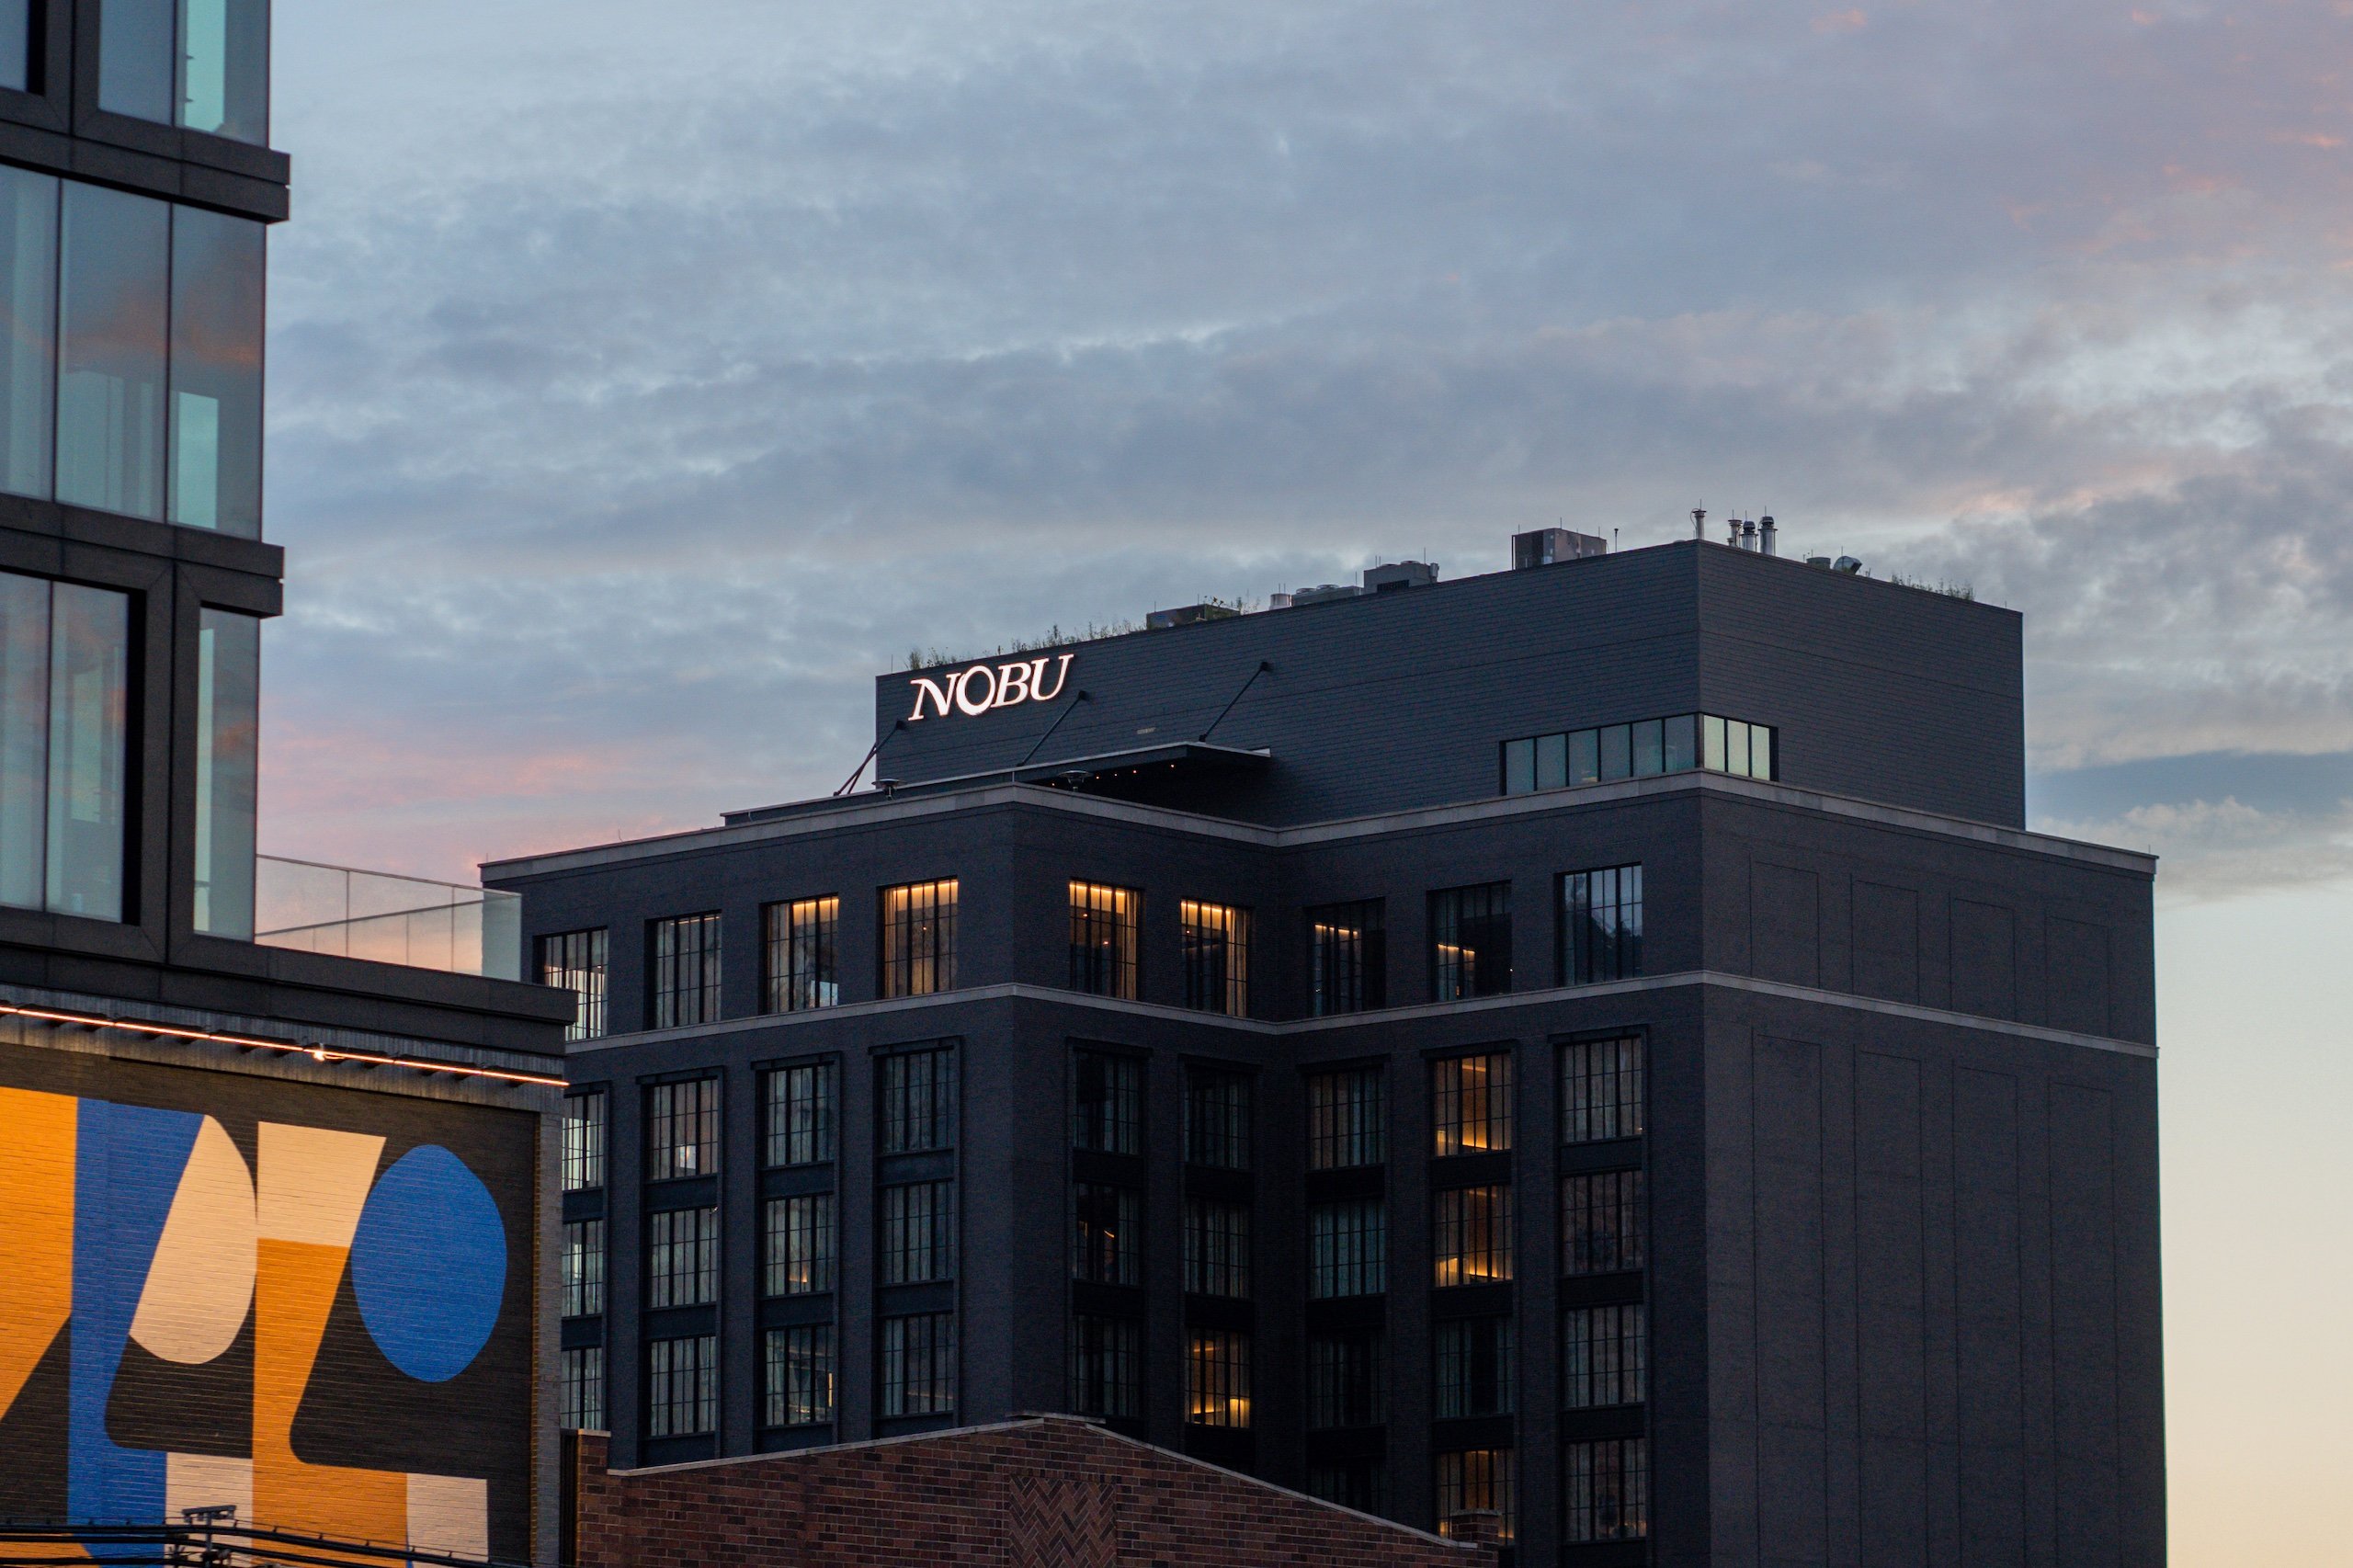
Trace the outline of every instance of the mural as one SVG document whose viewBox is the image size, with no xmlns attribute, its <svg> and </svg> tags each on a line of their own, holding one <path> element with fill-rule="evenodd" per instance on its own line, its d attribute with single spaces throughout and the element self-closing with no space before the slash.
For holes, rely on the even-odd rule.
<svg viewBox="0 0 2353 1568">
<path fill-rule="evenodd" d="M 519 1113 L 11 1049 L 0 1052 L 0 1515 L 92 1521 L 158 1521 L 190 1506 L 235 1506 L 241 1521 L 472 1556 L 528 1556 L 534 1119 Z M 12 1086 L 62 1074 L 96 1083 Z"/>
</svg>

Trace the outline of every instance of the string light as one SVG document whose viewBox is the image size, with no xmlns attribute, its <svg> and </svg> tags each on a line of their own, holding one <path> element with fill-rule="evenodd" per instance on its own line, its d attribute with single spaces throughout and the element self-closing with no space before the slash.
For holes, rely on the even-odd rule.
<svg viewBox="0 0 2353 1568">
<path fill-rule="evenodd" d="M 52 1023 L 168 1038 L 305 1055 L 319 1063 L 341 1062 L 392 1067 L 551 1087 L 564 1087 L 567 1081 L 561 1077 L 513 1072 L 484 1067 L 332 1049 L 326 1046 L 183 1028 L 155 1022 L 49 1010 L 0 1003 L 0 1014 Z"/>
</svg>

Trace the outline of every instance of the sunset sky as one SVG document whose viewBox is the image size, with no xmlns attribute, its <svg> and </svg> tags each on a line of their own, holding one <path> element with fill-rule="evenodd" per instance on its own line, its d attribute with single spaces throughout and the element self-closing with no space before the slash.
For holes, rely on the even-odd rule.
<svg viewBox="0 0 2353 1568">
<path fill-rule="evenodd" d="M 2353 986 L 2353 4 L 1681 4 L 720 0 L 305 0 L 278 7 L 275 142 L 295 154 L 295 220 L 273 235 L 269 535 L 289 548 L 289 612 L 267 642 L 265 849 L 459 879 L 480 858 L 710 823 L 720 811 L 829 790 L 870 741 L 871 676 L 915 647 L 961 652 L 1170 605 L 1347 579 L 1373 560 L 1427 554 L 1451 576 L 1503 567 L 1509 532 L 1558 521 L 1639 546 L 1688 534 L 1688 510 L 1777 514 L 1788 548 L 1857 553 L 1873 571 L 1958 583 L 2025 613 L 2034 825 L 2159 852 L 2174 1562 L 2336 1562 L 2353 1519 L 2353 1263 L 2347 1255 Z"/>
</svg>

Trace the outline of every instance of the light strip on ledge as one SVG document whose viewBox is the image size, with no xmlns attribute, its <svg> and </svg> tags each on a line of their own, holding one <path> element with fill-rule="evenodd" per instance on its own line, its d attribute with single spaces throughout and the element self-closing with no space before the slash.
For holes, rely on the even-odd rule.
<svg viewBox="0 0 2353 1568">
<path fill-rule="evenodd" d="M 385 1066 L 545 1086 L 564 1087 L 565 1078 L 339 1050 L 317 1044 L 304 1045 L 289 1041 L 187 1028 L 161 1023 L 34 1008 L 0 1002 L 0 1016 L 14 1016 L 40 1021 L 135 1033 L 301 1055 L 320 1063 L 350 1062 L 371 1066 Z"/>
</svg>

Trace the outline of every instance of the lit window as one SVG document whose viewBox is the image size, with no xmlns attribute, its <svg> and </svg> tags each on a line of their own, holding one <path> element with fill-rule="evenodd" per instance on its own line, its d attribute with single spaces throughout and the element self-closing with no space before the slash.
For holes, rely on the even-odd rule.
<svg viewBox="0 0 2353 1568">
<path fill-rule="evenodd" d="M 1311 1074 L 1308 1079 L 1308 1161 L 1310 1169 L 1343 1168 L 1382 1164 L 1385 1159 L 1385 1102 L 1383 1075 L 1380 1068 L 1356 1068 Z"/>
<path fill-rule="evenodd" d="M 716 1022 L 722 1017 L 721 965 L 721 915 L 715 913 L 654 920 L 650 932 L 649 974 L 652 994 L 652 1027 L 658 1029 Z"/>
<path fill-rule="evenodd" d="M 1440 1157 L 1510 1150 L 1513 1140 L 1513 1059 L 1507 1051 L 1442 1059 L 1432 1063 L 1435 1153 Z"/>
<path fill-rule="evenodd" d="M 836 1156 L 839 1089 L 837 1064 L 828 1062 L 791 1065 L 772 1071 L 766 1075 L 766 1163 L 771 1166 L 797 1166 L 831 1162 Z"/>
<path fill-rule="evenodd" d="M 648 1216 L 646 1268 L 649 1307 L 656 1309 L 708 1304 L 717 1300 L 719 1234 L 717 1208 L 700 1208 L 659 1211 Z"/>
<path fill-rule="evenodd" d="M 1497 1515 L 1497 1539 L 1506 1544 L 1516 1540 L 1516 1513 L 1514 1506 L 1514 1449 L 1486 1449 L 1437 1454 L 1435 1467 L 1438 1533 L 1450 1537 L 1456 1533 L 1458 1515 L 1486 1511 Z"/>
<path fill-rule="evenodd" d="M 1309 1287 L 1312 1299 L 1328 1299 L 1378 1294 L 1386 1290 L 1386 1212 L 1383 1199 L 1368 1199 L 1311 1206 L 1309 1213 Z"/>
<path fill-rule="evenodd" d="M 1440 1190 L 1434 1195 L 1435 1224 L 1435 1284 L 1440 1288 L 1505 1282 L 1513 1278 L 1512 1187 L 1501 1184 Z"/>
<path fill-rule="evenodd" d="M 1073 1410 L 1082 1415 L 1115 1418 L 1134 1418 L 1142 1415 L 1142 1325 L 1131 1319 L 1082 1312 L 1073 1318 L 1071 1338 L 1071 1399 Z"/>
<path fill-rule="evenodd" d="M 1081 1181 L 1074 1185 L 1074 1227 L 1073 1276 L 1079 1279 L 1100 1284 L 1132 1286 L 1142 1284 L 1142 1193 L 1132 1187 Z"/>
<path fill-rule="evenodd" d="M 714 1077 L 650 1086 L 646 1093 L 648 1180 L 665 1180 L 712 1175 L 719 1167 L 721 1082 Z"/>
<path fill-rule="evenodd" d="M 1501 745 L 1502 791 L 1508 796 L 1700 768 L 1764 779 L 1775 778 L 1776 732 L 1769 726 L 1689 713 L 1657 719 L 1507 741 Z"/>
<path fill-rule="evenodd" d="M 768 1330 L 765 1341 L 766 1402 L 765 1425 L 777 1427 L 824 1425 L 835 1419 L 837 1374 L 835 1328 L 830 1324 L 811 1324 Z"/>
<path fill-rule="evenodd" d="M 1186 1420 L 1190 1424 L 1221 1428 L 1248 1428 L 1251 1425 L 1251 1375 L 1249 1335 L 1240 1330 L 1194 1330 L 1188 1335 Z"/>
<path fill-rule="evenodd" d="M 838 974 L 839 898 L 830 896 L 768 904 L 764 909 L 763 1012 L 780 1013 L 836 1006 L 840 999 Z"/>
<path fill-rule="evenodd" d="M 1141 1154 L 1143 1151 L 1142 1111 L 1142 1063 L 1132 1057 L 1105 1051 L 1082 1050 L 1074 1053 L 1073 1145 L 1075 1149 L 1115 1154 Z"/>
<path fill-rule="evenodd" d="M 1561 1049 L 1563 1142 L 1577 1143 L 1638 1136 L 1645 1131 L 1643 1075 L 1644 1046 L 1640 1037 L 1570 1043 Z"/>
<path fill-rule="evenodd" d="M 887 998 L 929 994 L 953 990 L 957 983 L 957 941 L 959 881 L 954 879 L 884 888 L 881 894 L 881 994 Z"/>
<path fill-rule="evenodd" d="M 714 1335 L 651 1341 L 648 1346 L 648 1437 L 655 1438 L 710 1434 L 717 1429 L 718 1369 Z"/>
<path fill-rule="evenodd" d="M 568 1096 L 564 1103 L 562 1153 L 562 1185 L 564 1191 L 600 1187 L 605 1182 L 607 1098 L 603 1090 Z"/>
<path fill-rule="evenodd" d="M 1503 882 L 1442 891 L 1429 895 L 1431 994 L 1435 1001 L 1450 1001 L 1509 992 L 1512 979 L 1512 933 L 1510 883 Z"/>
<path fill-rule="evenodd" d="M 767 1201 L 767 1259 L 765 1293 L 772 1297 L 823 1293 L 835 1289 L 837 1242 L 835 1196 L 829 1192 L 771 1199 Z"/>
<path fill-rule="evenodd" d="M 1141 894 L 1131 890 L 1073 880 L 1069 884 L 1069 984 L 1073 990 L 1131 1000 L 1139 995 L 1138 957 Z"/>
<path fill-rule="evenodd" d="M 540 983 L 551 987 L 572 990 L 575 994 L 575 1016 L 564 1037 L 568 1040 L 598 1039 L 606 1033 L 606 992 L 608 960 L 608 931 L 601 928 L 541 937 L 539 942 Z"/>
<path fill-rule="evenodd" d="M 1646 1438 L 1636 1437 L 1566 1444 L 1563 1449 L 1563 1540 L 1573 1544 L 1641 1539 L 1648 1535 L 1648 1457 Z"/>
<path fill-rule="evenodd" d="M 1187 1068 L 1186 1157 L 1188 1164 L 1243 1171 L 1250 1167 L 1253 1081 L 1248 1074 L 1199 1066 Z"/>
<path fill-rule="evenodd" d="M 1251 915 L 1247 909 L 1183 900 L 1180 904 L 1185 1006 L 1241 1017 L 1249 1016 L 1249 950 Z"/>
<path fill-rule="evenodd" d="M 566 1222 L 563 1231 L 563 1315 L 569 1317 L 601 1315 L 605 1308 L 606 1254 L 605 1221 L 599 1219 Z"/>
<path fill-rule="evenodd" d="M 1563 1405 L 1569 1409 L 1639 1404 L 1646 1399 L 1646 1309 L 1635 1303 L 1570 1309 L 1563 1314 L 1562 1356 Z"/>
<path fill-rule="evenodd" d="M 1566 1176 L 1562 1184 L 1563 1273 L 1574 1276 L 1635 1270 L 1643 1267 L 1645 1256 L 1645 1221 L 1643 1207 L 1643 1174 L 1638 1169 Z"/>
<path fill-rule="evenodd" d="M 1513 1322 L 1509 1317 L 1493 1316 L 1439 1322 L 1435 1333 L 1436 1414 L 1441 1419 L 1507 1415 L 1513 1412 L 1516 1383 Z"/>
<path fill-rule="evenodd" d="M 1375 900 L 1309 909 L 1306 914 L 1311 937 L 1311 1013 L 1316 1017 L 1336 1016 L 1386 1006 L 1384 905 Z"/>
<path fill-rule="evenodd" d="M 1193 1293 L 1233 1298 L 1247 1298 L 1250 1293 L 1250 1210 L 1244 1205 L 1200 1199 L 1188 1199 L 1186 1203 L 1183 1267 L 1185 1290 Z"/>
<path fill-rule="evenodd" d="M 928 1049 L 894 1051 L 881 1058 L 877 1064 L 881 1153 L 893 1154 L 954 1147 L 958 1135 L 958 1071 L 952 1045 Z"/>
<path fill-rule="evenodd" d="M 952 1313 L 935 1312 L 884 1318 L 881 1323 L 881 1415 L 887 1418 L 951 1414 L 956 1406 L 957 1326 Z"/>
<path fill-rule="evenodd" d="M 0 572 L 0 904 L 113 922 L 123 919 L 131 630 L 128 595 Z"/>
</svg>

